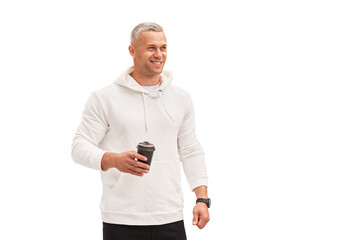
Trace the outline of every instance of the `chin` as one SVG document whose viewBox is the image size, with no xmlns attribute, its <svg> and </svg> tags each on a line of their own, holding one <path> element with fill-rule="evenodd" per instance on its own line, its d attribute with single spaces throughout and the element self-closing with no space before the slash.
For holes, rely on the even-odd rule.
<svg viewBox="0 0 360 240">
<path fill-rule="evenodd" d="M 159 69 L 152 69 L 152 72 L 156 74 L 161 74 L 163 70 L 163 68 Z"/>
</svg>

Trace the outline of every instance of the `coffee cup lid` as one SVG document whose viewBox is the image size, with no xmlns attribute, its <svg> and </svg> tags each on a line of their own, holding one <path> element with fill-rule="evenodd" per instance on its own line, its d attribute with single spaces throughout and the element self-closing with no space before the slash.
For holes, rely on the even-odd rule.
<svg viewBox="0 0 360 240">
<path fill-rule="evenodd" d="M 155 151 L 155 146 L 152 144 L 146 141 L 142 142 L 140 142 L 137 147 L 137 148 L 141 148 L 148 151 Z"/>
</svg>

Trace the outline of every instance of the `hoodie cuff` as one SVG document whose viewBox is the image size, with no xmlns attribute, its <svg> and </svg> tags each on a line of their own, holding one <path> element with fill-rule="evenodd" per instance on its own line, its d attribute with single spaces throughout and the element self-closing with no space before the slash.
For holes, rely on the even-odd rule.
<svg viewBox="0 0 360 240">
<path fill-rule="evenodd" d="M 204 177 L 202 178 L 196 179 L 189 181 L 189 183 L 191 191 L 192 191 L 196 188 L 202 186 L 206 186 L 207 188 L 208 184 L 208 177 Z"/>
<path fill-rule="evenodd" d="M 100 149 L 97 150 L 97 151 L 92 154 L 92 161 L 90 163 L 90 168 L 92 168 L 96 170 L 102 171 L 101 164 L 102 158 L 105 153 L 106 152 Z"/>
</svg>

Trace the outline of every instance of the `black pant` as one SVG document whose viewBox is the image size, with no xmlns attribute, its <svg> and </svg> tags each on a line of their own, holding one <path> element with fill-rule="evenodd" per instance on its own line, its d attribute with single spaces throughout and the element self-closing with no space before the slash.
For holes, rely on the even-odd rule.
<svg viewBox="0 0 360 240">
<path fill-rule="evenodd" d="M 186 240 L 186 235 L 184 226 L 184 222 L 182 220 L 180 221 L 162 225 L 135 226 L 130 225 L 126 225 L 112 224 L 103 222 L 103 240 Z"/>
</svg>

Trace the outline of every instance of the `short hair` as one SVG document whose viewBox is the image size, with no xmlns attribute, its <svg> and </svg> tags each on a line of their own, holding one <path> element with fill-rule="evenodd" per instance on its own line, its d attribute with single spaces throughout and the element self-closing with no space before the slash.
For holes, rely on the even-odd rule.
<svg viewBox="0 0 360 240">
<path fill-rule="evenodd" d="M 134 44 L 135 41 L 138 40 L 139 35 L 143 32 L 146 31 L 163 32 L 163 28 L 158 24 L 150 22 L 139 23 L 132 31 L 131 34 L 131 44 Z"/>
</svg>

